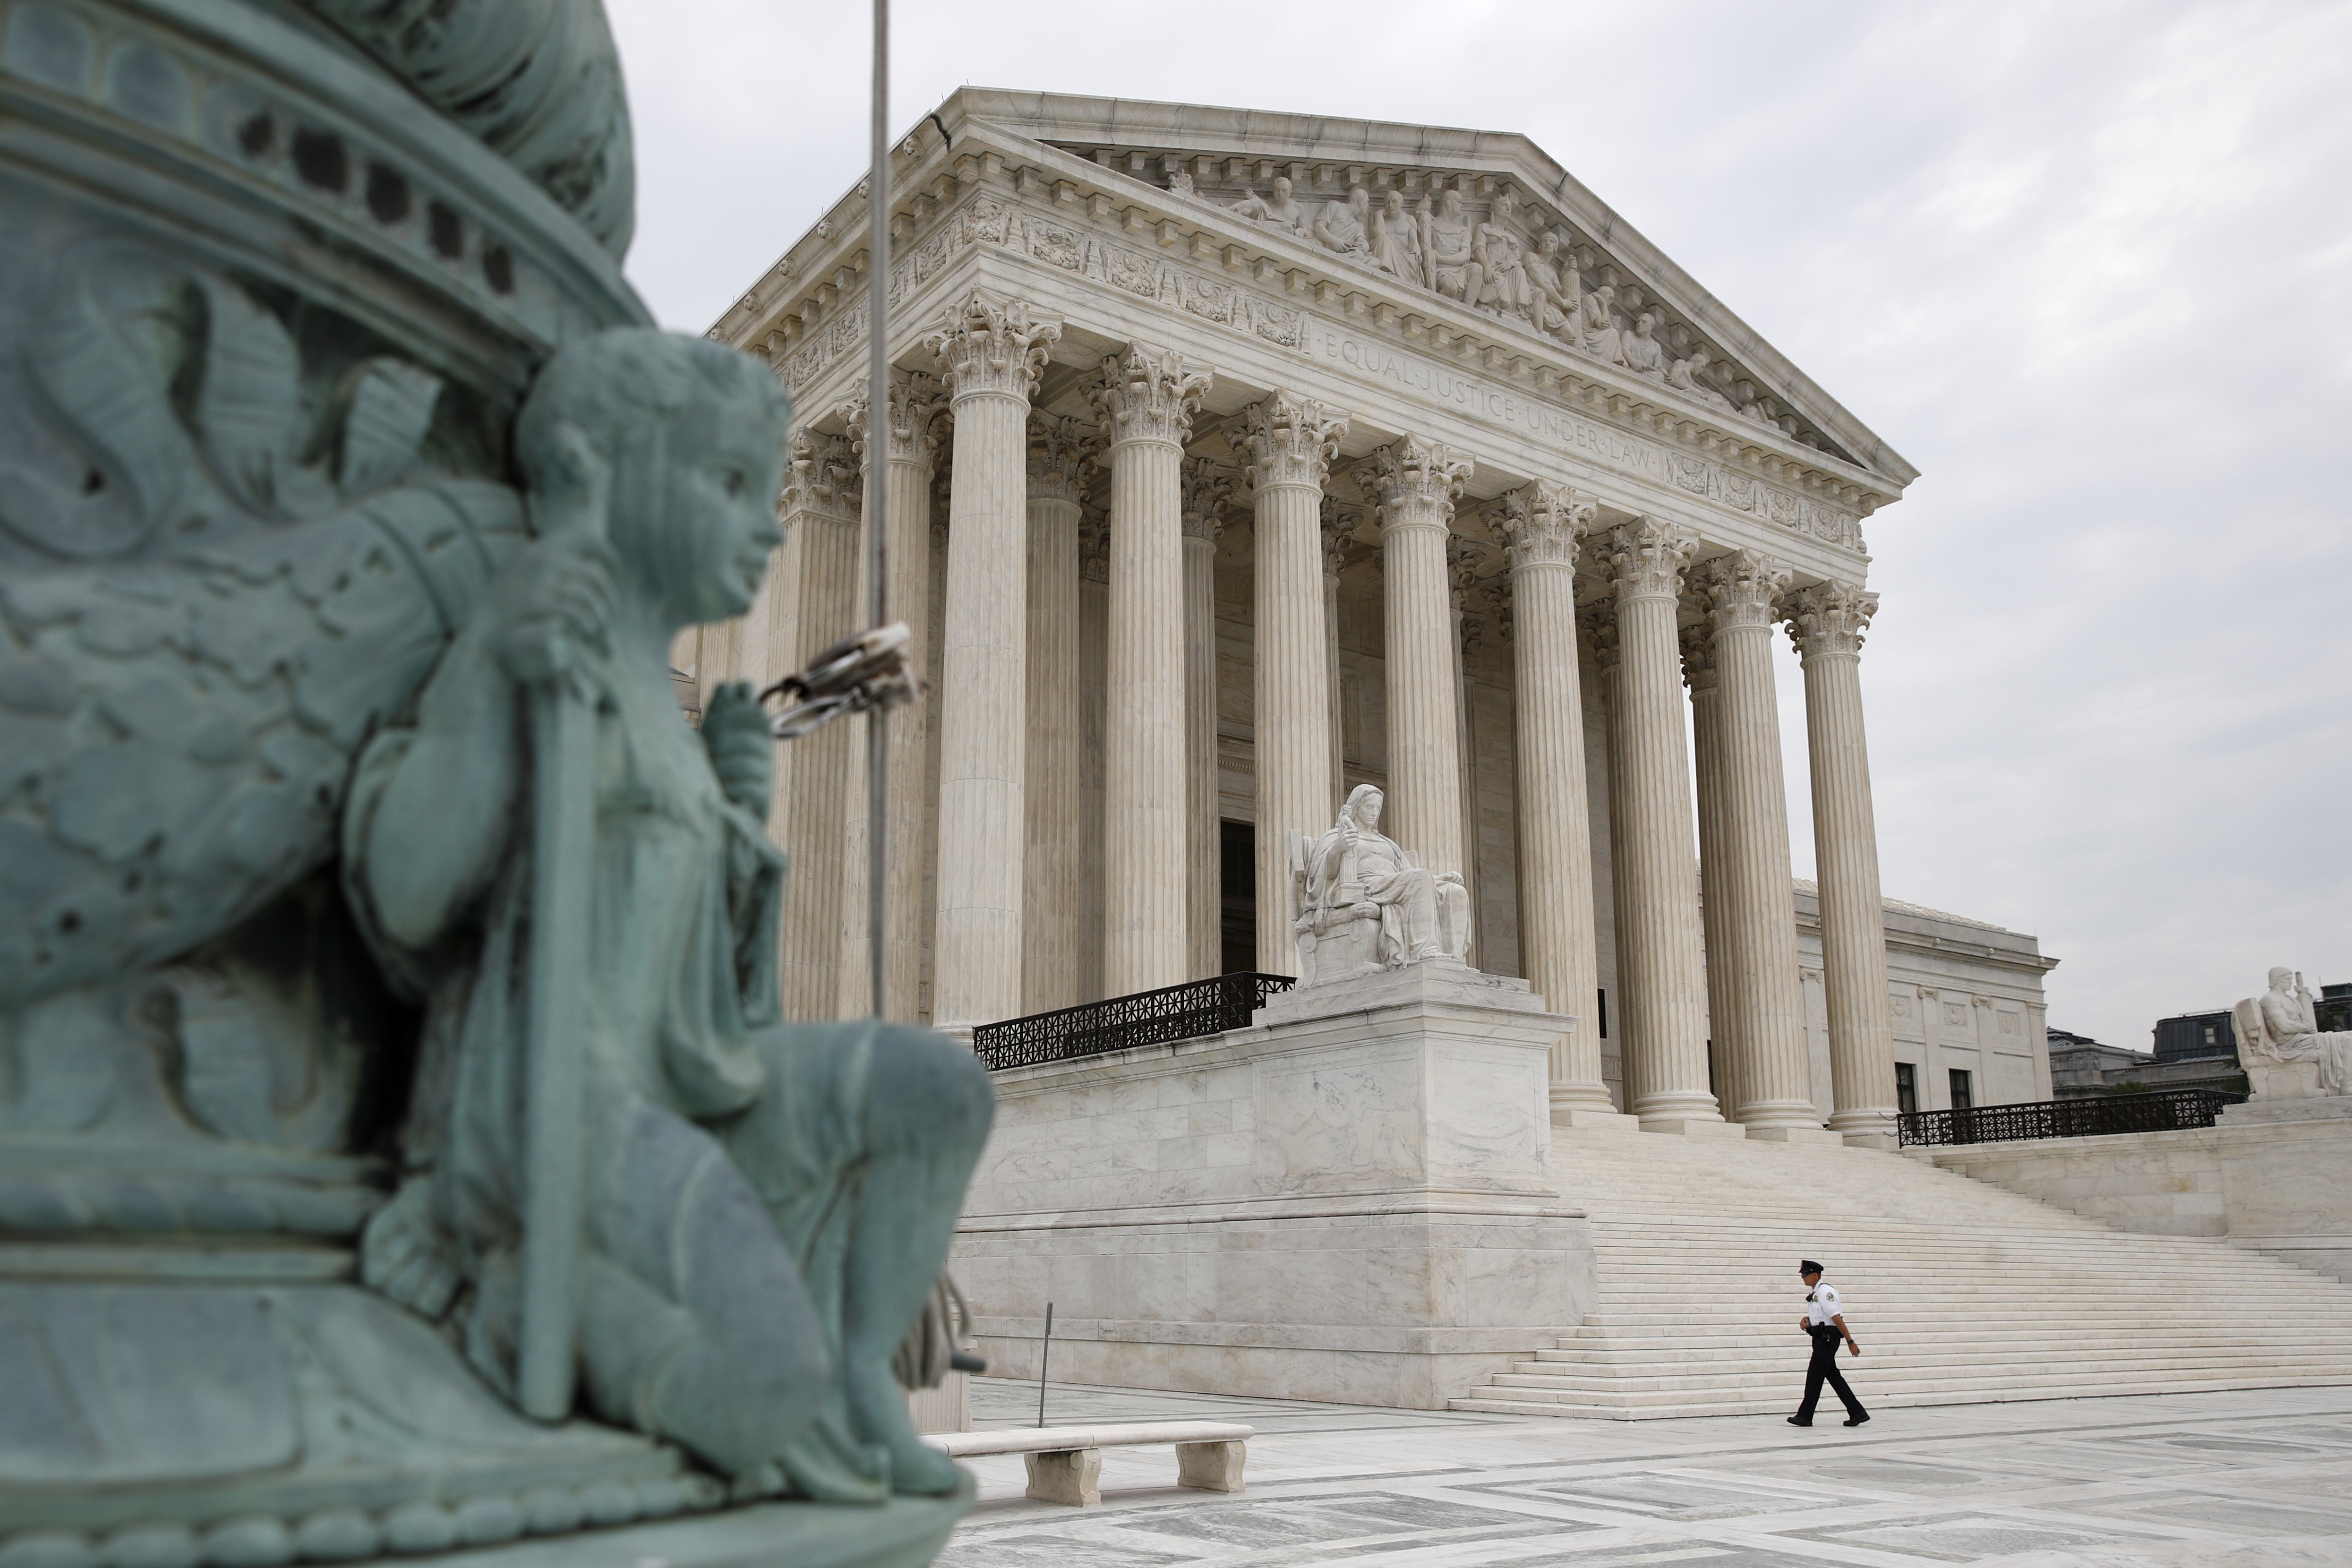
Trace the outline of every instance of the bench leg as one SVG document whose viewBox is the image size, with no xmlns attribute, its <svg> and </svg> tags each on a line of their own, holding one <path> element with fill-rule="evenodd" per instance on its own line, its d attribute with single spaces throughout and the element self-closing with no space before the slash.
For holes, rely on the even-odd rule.
<svg viewBox="0 0 2352 1568">
<path fill-rule="evenodd" d="M 1025 1495 L 1033 1500 L 1079 1507 L 1099 1505 L 1100 1449 L 1087 1448 L 1024 1454 L 1028 1482 Z"/>
<path fill-rule="evenodd" d="M 1241 1440 L 1176 1444 L 1179 1465 L 1179 1484 L 1182 1487 L 1227 1493 L 1243 1493 L 1245 1443 Z"/>
</svg>

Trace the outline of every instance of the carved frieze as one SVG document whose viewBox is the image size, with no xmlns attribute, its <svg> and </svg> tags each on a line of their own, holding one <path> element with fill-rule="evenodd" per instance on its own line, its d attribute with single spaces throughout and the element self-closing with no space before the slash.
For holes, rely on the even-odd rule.
<svg viewBox="0 0 2352 1568">
<path fill-rule="evenodd" d="M 1855 655 L 1864 644 L 1864 634 L 1878 607 L 1879 596 L 1849 583 L 1826 582 L 1799 591 L 1790 600 L 1786 615 L 1789 637 L 1802 658 L 1818 655 Z"/>
<path fill-rule="evenodd" d="M 1573 568 L 1580 542 L 1597 517 L 1598 502 L 1588 494 L 1553 481 L 1538 479 L 1501 497 L 1488 513 L 1495 525 L 1508 542 L 1513 570 L 1551 565 Z"/>
<path fill-rule="evenodd" d="M 1328 475 L 1328 465 L 1348 428 L 1349 417 L 1314 399 L 1277 391 L 1241 413 L 1242 442 L 1254 461 L 1253 483 L 1258 489 L 1286 485 L 1321 488 Z"/>
<path fill-rule="evenodd" d="M 1131 441 L 1150 441 L 1180 446 L 1189 437 L 1192 416 L 1213 380 L 1205 368 L 1171 351 L 1131 345 L 1124 357 L 1106 357 L 1100 380 L 1087 391 L 1113 447 Z"/>
</svg>

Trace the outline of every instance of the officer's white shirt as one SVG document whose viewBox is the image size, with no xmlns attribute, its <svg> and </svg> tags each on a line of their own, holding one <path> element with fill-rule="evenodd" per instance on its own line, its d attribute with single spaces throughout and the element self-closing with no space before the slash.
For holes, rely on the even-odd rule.
<svg viewBox="0 0 2352 1568">
<path fill-rule="evenodd" d="M 1809 1298 L 1808 1322 L 1813 1325 L 1827 1325 L 1843 1311 L 1842 1300 L 1836 1289 L 1824 1281 L 1815 1287 Z"/>
</svg>

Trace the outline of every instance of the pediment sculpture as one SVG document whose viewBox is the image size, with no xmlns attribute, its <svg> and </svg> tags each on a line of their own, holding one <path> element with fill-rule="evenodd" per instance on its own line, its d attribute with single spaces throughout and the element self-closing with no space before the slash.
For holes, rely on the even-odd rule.
<svg viewBox="0 0 2352 1568">
<path fill-rule="evenodd" d="M 2315 1015 L 2315 999 L 2300 973 L 2282 965 L 2268 971 L 2268 988 L 2261 996 L 2241 999 L 2231 1011 L 2242 1064 L 2258 1100 L 2352 1095 L 2352 1032 L 2320 1030 Z"/>
<path fill-rule="evenodd" d="M 1333 826 L 1311 842 L 1295 830 L 1291 833 L 1293 927 L 1300 952 L 1301 987 L 1348 980 L 1367 973 L 1423 963 L 1466 965 L 1470 926 L 1467 891 L 1459 874 L 1423 869 L 1413 854 L 1378 831 L 1385 794 L 1376 785 L 1362 784 L 1351 791 Z"/>
</svg>

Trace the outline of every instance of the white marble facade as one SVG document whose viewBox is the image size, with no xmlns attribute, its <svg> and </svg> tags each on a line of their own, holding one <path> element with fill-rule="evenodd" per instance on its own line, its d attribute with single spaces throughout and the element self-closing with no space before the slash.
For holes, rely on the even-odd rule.
<svg viewBox="0 0 2352 1568">
<path fill-rule="evenodd" d="M 1566 1027 L 1551 1048 L 1548 1096 L 1555 1125 L 1632 1111 L 1649 1128 L 1885 1140 L 1906 1061 L 1923 1110 L 1948 1104 L 1958 1068 L 1979 1104 L 2048 1094 L 2038 954 L 2031 938 L 1881 900 L 1860 674 L 1873 616 L 1862 527 L 1915 477 L 1911 466 L 1535 146 L 1518 136 L 966 88 L 921 121 L 894 158 L 889 351 L 900 379 L 880 442 L 866 412 L 866 200 L 848 193 L 710 331 L 772 363 L 795 401 L 795 465 L 776 571 L 751 616 L 681 641 L 689 689 L 782 672 L 860 621 L 856 519 L 887 469 L 892 614 L 912 621 L 930 699 L 896 717 L 885 1012 L 955 1026 L 1198 978 L 1221 969 L 1220 824 L 1250 824 L 1256 850 L 1255 950 L 1238 966 L 1290 968 L 1288 833 L 1322 834 L 1357 784 L 1386 792 L 1385 832 L 1466 892 L 1473 967 L 1528 981 Z M 809 1017 L 864 1010 L 866 822 L 860 749 L 832 736 L 784 750 L 775 822 L 795 865 L 787 914 L 787 1010 Z M 1790 888 L 1772 666 L 1802 662 L 1819 887 Z"/>
</svg>

